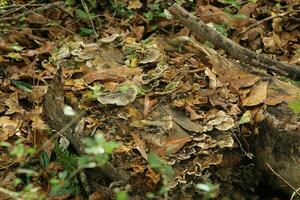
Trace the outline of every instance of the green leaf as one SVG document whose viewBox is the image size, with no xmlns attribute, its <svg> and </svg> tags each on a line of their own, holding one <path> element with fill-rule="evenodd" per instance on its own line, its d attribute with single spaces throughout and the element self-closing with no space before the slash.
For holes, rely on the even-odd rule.
<svg viewBox="0 0 300 200">
<path fill-rule="evenodd" d="M 88 36 L 92 34 L 93 33 L 93 29 L 88 28 L 84 27 L 81 27 L 80 30 L 80 35 L 84 36 Z"/>
<path fill-rule="evenodd" d="M 84 11 L 80 9 L 76 9 L 75 13 L 77 18 L 82 19 L 89 20 L 89 18 L 88 14 Z"/>
<path fill-rule="evenodd" d="M 298 97 L 298 100 L 293 102 L 290 102 L 288 103 L 288 107 L 294 111 L 294 113 L 299 114 L 300 112 L 300 97 Z"/>
<path fill-rule="evenodd" d="M 71 154 L 68 150 L 64 150 L 64 149 L 57 145 L 55 145 L 54 150 L 54 151 L 56 155 L 56 161 L 67 171 L 71 173 L 75 171 L 77 167 L 77 165 L 78 157 L 74 155 Z"/>
<path fill-rule="evenodd" d="M 209 48 L 214 48 L 214 44 L 211 42 L 207 40 L 205 40 L 203 44 L 205 44 L 203 45 Z"/>
<path fill-rule="evenodd" d="M 73 6 L 75 2 L 74 0 L 65 0 L 65 4 L 68 6 Z"/>
<path fill-rule="evenodd" d="M 21 46 L 17 43 L 12 43 L 14 44 L 11 44 L 10 48 L 16 51 L 21 51 L 25 48 Z"/>
<path fill-rule="evenodd" d="M 163 162 L 160 157 L 153 153 L 149 153 L 148 157 L 148 161 L 150 165 L 151 168 L 158 169 L 162 167 L 164 163 Z"/>
<path fill-rule="evenodd" d="M 249 110 L 245 112 L 242 116 L 239 122 L 239 124 L 243 124 L 247 123 L 251 121 L 251 113 Z"/>
<path fill-rule="evenodd" d="M 32 85 L 29 84 L 25 82 L 16 80 L 12 80 L 12 83 L 18 88 L 23 90 L 27 92 L 32 92 Z"/>
<path fill-rule="evenodd" d="M 117 195 L 116 200 L 127 200 L 128 199 L 128 195 L 126 191 L 121 191 L 117 193 Z"/>
<path fill-rule="evenodd" d="M 50 160 L 49 156 L 48 155 L 45 151 L 42 151 L 40 155 L 40 162 L 43 167 L 46 168 L 49 166 Z"/>
<path fill-rule="evenodd" d="M 153 20 L 154 16 L 153 12 L 145 12 L 144 15 L 147 19 L 152 20 Z"/>
<path fill-rule="evenodd" d="M 17 61 L 21 61 L 22 60 L 22 56 L 18 53 L 13 52 L 9 53 L 5 56 L 12 59 L 13 59 Z"/>
<path fill-rule="evenodd" d="M 209 183 L 200 183 L 196 185 L 196 188 L 200 190 L 204 193 L 205 199 L 207 199 L 216 198 L 219 194 L 220 190 L 219 192 L 219 186 L 218 184 L 214 184 L 207 182 Z"/>
</svg>

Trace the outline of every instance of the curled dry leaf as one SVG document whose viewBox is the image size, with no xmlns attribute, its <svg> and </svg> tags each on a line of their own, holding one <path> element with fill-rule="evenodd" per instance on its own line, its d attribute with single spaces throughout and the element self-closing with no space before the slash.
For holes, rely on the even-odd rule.
<svg viewBox="0 0 300 200">
<path fill-rule="evenodd" d="M 179 151 L 186 143 L 192 140 L 192 137 L 188 135 L 180 135 L 182 136 L 171 137 L 167 138 L 163 146 L 159 147 L 156 148 L 151 151 L 153 151 L 158 155 L 160 156 L 173 155 Z"/>
<path fill-rule="evenodd" d="M 156 99 L 150 99 L 149 95 L 145 95 L 144 102 L 144 116 L 147 116 L 153 108 L 158 102 L 158 100 Z"/>
<path fill-rule="evenodd" d="M 205 74 L 208 76 L 209 80 L 209 87 L 210 89 L 214 89 L 222 85 L 220 81 L 219 81 L 214 73 L 208 68 L 205 69 Z"/>
<path fill-rule="evenodd" d="M 145 142 L 139 135 L 140 134 L 134 133 L 131 134 L 137 146 L 138 151 L 139 151 L 145 160 L 148 160 L 148 156 L 146 152 L 147 148 Z"/>
<path fill-rule="evenodd" d="M 199 114 L 197 114 L 197 112 L 189 105 L 191 104 L 187 104 L 185 107 L 186 111 L 189 112 L 190 116 L 190 120 L 192 120 L 203 119 L 204 117 L 203 113 Z"/>
<path fill-rule="evenodd" d="M 0 136 L 0 141 L 4 141 L 8 139 L 8 138 L 12 136 L 18 131 L 18 127 L 20 126 L 21 121 L 16 119 L 11 119 L 10 117 L 6 116 L 1 116 L 0 119 L 0 131 L 1 129 Z"/>
<path fill-rule="evenodd" d="M 141 0 L 130 0 L 128 3 L 128 8 L 131 9 L 139 9 L 144 5 L 139 1 Z"/>
<path fill-rule="evenodd" d="M 15 92 L 11 94 L 9 98 L 5 101 L 5 104 L 8 108 L 5 113 L 5 114 L 10 115 L 8 114 L 19 113 L 23 114 L 24 112 L 24 111 L 20 105 L 19 106 L 18 94 L 19 93 Z"/>
</svg>

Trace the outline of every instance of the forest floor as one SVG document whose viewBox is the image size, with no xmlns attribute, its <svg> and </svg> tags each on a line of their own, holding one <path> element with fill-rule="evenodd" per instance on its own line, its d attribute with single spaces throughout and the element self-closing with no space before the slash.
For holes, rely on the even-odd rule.
<svg viewBox="0 0 300 200">
<path fill-rule="evenodd" d="M 297 199 L 295 194 L 287 194 L 268 185 L 256 167 L 254 137 L 260 134 L 256 125 L 263 120 L 265 107 L 277 105 L 293 97 L 270 92 L 270 83 L 260 76 L 276 77 L 288 84 L 299 87 L 300 82 L 288 79 L 263 68 L 249 72 L 235 69 L 229 56 L 217 45 L 192 32 L 173 18 L 168 8 L 177 3 L 224 36 L 254 52 L 290 65 L 300 66 L 300 3 L 296 0 L 181 0 L 172 1 L 148 0 L 102 0 L 60 1 L 52 0 L 12 1 L 0 0 L 0 199 L 100 199 L 223 199 Z M 288 104 L 294 112 L 300 112 L 300 100 Z M 231 70 L 221 70 L 226 63 Z"/>
</svg>

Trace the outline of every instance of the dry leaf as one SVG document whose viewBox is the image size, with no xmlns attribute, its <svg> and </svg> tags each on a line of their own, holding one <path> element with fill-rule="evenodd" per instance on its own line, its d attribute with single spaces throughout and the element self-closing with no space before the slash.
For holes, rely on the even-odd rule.
<svg viewBox="0 0 300 200">
<path fill-rule="evenodd" d="M 129 68 L 125 66 L 121 66 L 123 67 L 116 67 L 108 69 L 102 69 L 95 71 L 89 73 L 83 77 L 83 80 L 88 84 L 89 84 L 97 80 L 108 81 L 114 81 L 112 80 L 119 81 L 124 81 L 126 80 L 128 76 L 134 76 L 140 74 L 142 71 L 142 69 L 136 68 Z"/>
<path fill-rule="evenodd" d="M 147 116 L 154 107 L 158 102 L 158 100 L 156 99 L 150 99 L 149 95 L 145 95 L 144 104 L 144 116 Z"/>
<path fill-rule="evenodd" d="M 9 98 L 5 101 L 5 104 L 8 108 L 8 110 L 6 110 L 5 114 L 10 115 L 8 114 L 18 113 L 23 114 L 24 112 L 24 111 L 19 104 L 18 98 L 18 94 L 19 93 L 15 92 L 11 94 Z"/>
<path fill-rule="evenodd" d="M 18 128 L 20 125 L 21 121 L 16 119 L 11 119 L 10 117 L 6 116 L 1 116 L 0 119 L 0 141 L 4 141 L 15 134 L 17 131 L 18 133 Z"/>
<path fill-rule="evenodd" d="M 139 1 L 141 0 L 129 0 L 128 8 L 131 9 L 139 9 L 144 5 Z"/>
<path fill-rule="evenodd" d="M 147 148 L 144 140 L 136 133 L 133 133 L 131 134 L 137 146 L 138 151 L 139 151 L 145 160 L 149 159 L 148 158 L 148 154 L 147 156 L 146 150 Z"/>
<path fill-rule="evenodd" d="M 242 100 L 242 105 L 245 106 L 254 106 L 258 105 L 262 103 L 266 100 L 267 96 L 267 94 L 268 82 L 261 82 L 256 85 L 253 86 L 250 93 L 247 97 Z"/>
</svg>

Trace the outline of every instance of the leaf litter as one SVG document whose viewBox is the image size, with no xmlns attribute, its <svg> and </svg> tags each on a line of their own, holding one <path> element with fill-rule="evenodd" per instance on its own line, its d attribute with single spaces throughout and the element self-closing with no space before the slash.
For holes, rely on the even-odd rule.
<svg viewBox="0 0 300 200">
<path fill-rule="evenodd" d="M 222 168 L 225 163 L 234 162 L 238 163 L 247 157 L 241 153 L 235 154 L 241 147 L 232 131 L 241 139 L 250 131 L 249 125 L 263 121 L 265 105 L 276 105 L 298 97 L 294 90 L 281 82 L 263 80 L 258 76 L 243 71 L 213 50 L 200 45 L 192 38 L 187 35 L 167 39 L 162 35 L 156 34 L 148 38 L 146 42 L 129 34 L 112 33 L 109 29 L 102 31 L 106 33 L 96 42 L 91 42 L 82 37 L 67 37 L 61 41 L 42 43 L 38 39 L 34 39 L 32 31 L 26 29 L 12 33 L 9 41 L 1 40 L 0 65 L 10 64 L 5 69 L 5 79 L 1 80 L 0 107 L 3 114 L 0 118 L 0 141 L 7 141 L 14 137 L 24 137 L 34 144 L 39 144 L 46 138 L 47 143 L 44 150 L 49 156 L 54 148 L 46 130 L 46 123 L 41 116 L 41 109 L 48 85 L 46 83 L 53 78 L 58 68 L 62 69 L 62 76 L 64 95 L 58 93 L 58 98 L 65 95 L 69 104 L 88 111 L 90 115 L 84 117 L 84 127 L 87 136 L 97 129 L 102 131 L 106 138 L 117 140 L 121 145 L 112 155 L 113 164 L 129 173 L 131 178 L 132 191 L 152 191 L 160 184 L 161 177 L 147 165 L 148 153 L 155 152 L 165 160 L 176 172 L 169 187 L 175 191 L 183 185 L 185 189 L 182 193 L 188 195 L 197 191 L 192 186 L 215 176 L 232 186 L 248 178 L 252 180 L 253 165 Z M 236 40 L 248 43 L 255 40 L 249 47 L 253 48 L 262 45 L 265 52 L 276 53 L 288 48 L 295 49 L 295 39 L 299 32 L 291 23 L 285 25 L 289 32 L 281 32 L 278 24 L 283 22 L 273 19 L 272 24 L 274 32 L 268 35 L 248 32 L 240 38 L 236 35 Z M 236 31 L 255 19 L 233 19 L 220 9 L 212 5 L 205 6 L 198 4 L 196 12 L 200 15 L 212 17 L 204 19 L 208 22 L 226 22 L 235 27 Z M 258 12 L 256 3 L 246 3 L 239 12 L 249 17 L 254 12 Z M 292 53 L 280 56 L 281 61 L 292 57 L 290 62 L 297 63 L 297 55 Z M 138 1 L 128 1 L 131 9 L 140 9 L 142 4 Z M 39 58 L 43 61 L 39 67 L 32 70 L 31 66 L 35 61 L 32 57 Z M 41 21 L 37 16 L 33 15 L 26 20 Z M 269 13 L 268 9 L 262 7 L 262 13 Z M 19 44 L 10 49 L 8 44 Z M 218 15 L 207 15 L 206 12 L 212 12 Z M 251 188 L 256 185 L 250 181 Z M 266 25 L 262 24 L 260 30 Z"/>
</svg>

